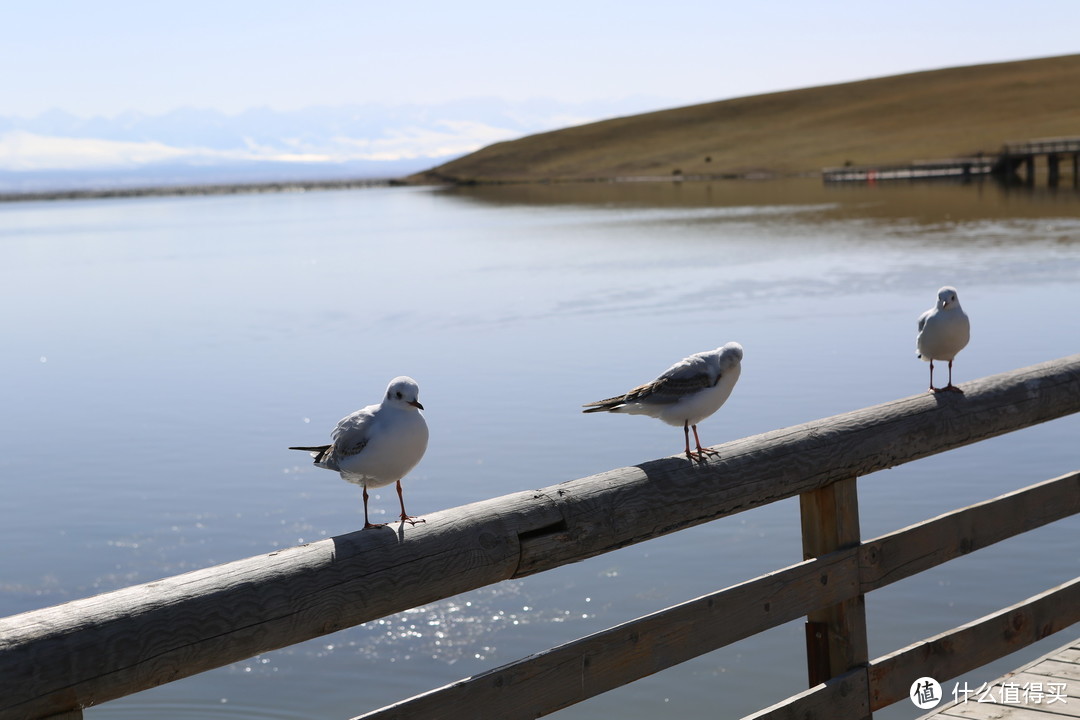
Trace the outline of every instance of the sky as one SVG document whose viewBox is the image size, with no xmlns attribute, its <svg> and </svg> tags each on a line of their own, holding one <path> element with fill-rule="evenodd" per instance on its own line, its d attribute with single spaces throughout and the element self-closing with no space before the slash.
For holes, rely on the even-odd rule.
<svg viewBox="0 0 1080 720">
<path fill-rule="evenodd" d="M 430 167 L 493 142 L 610 117 L 731 98 L 939 68 L 1080 53 L 1080 2 L 1027 0 L 1020 11 L 1014 0 L 799 1 L 556 0 L 528 3 L 487 0 L 303 0 L 196 0 L 152 2 L 128 0 L 9 2 L 0 16 L 0 192 L 69 183 L 36 173 L 107 172 L 110 182 L 127 172 L 138 185 L 148 172 L 186 182 L 173 168 L 218 167 L 258 164 L 261 172 L 279 172 L 270 165 L 320 165 L 345 175 L 398 176 Z"/>
<path fill-rule="evenodd" d="M 1068 54 L 1080 51 L 1080 2 L 1028 0 L 1020 11 L 1015 1 L 841 2 L 631 0 L 515 3 L 504 0 L 305 2 L 194 0 L 178 1 L 8 2 L 0 29 L 0 66 L 5 67 L 0 115 L 30 117 L 55 107 L 80 116 L 116 116 L 125 112 L 162 113 L 181 107 L 213 108 L 230 114 L 261 107 L 282 110 L 372 102 L 430 104 L 480 96 L 519 100 L 539 97 L 571 102 L 643 95 L 678 105 L 941 67 Z"/>
</svg>

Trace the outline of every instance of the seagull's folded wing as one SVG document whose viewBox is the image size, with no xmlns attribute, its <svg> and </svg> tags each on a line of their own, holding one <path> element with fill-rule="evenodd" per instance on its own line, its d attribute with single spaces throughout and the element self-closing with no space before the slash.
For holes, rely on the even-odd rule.
<svg viewBox="0 0 1080 720">
<path fill-rule="evenodd" d="M 687 373 L 683 372 L 663 376 L 650 383 L 631 390 L 625 397 L 627 402 L 637 402 L 655 404 L 672 404 L 678 402 L 688 396 L 713 386 L 715 382 L 708 372 L 701 372 Z"/>
<path fill-rule="evenodd" d="M 921 332 L 924 328 L 927 320 L 934 311 L 934 309 L 929 309 L 920 316 L 918 320 L 918 331 Z"/>
</svg>

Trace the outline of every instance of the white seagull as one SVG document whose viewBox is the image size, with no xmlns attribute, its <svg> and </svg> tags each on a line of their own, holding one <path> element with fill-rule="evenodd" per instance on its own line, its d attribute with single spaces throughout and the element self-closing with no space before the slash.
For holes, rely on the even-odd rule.
<svg viewBox="0 0 1080 720">
<path fill-rule="evenodd" d="M 952 391 L 962 393 L 963 391 L 953 385 L 951 376 L 954 357 L 969 343 L 970 333 L 970 321 L 959 302 L 956 289 L 950 286 L 940 288 L 938 292 L 936 305 L 922 314 L 918 321 L 917 349 L 918 357 L 930 362 L 930 392 Z M 949 377 L 948 384 L 943 388 L 935 388 L 933 382 L 934 360 L 948 361 Z"/>
<path fill-rule="evenodd" d="M 396 483 L 401 509 L 400 520 L 412 524 L 424 522 L 406 514 L 400 480 L 418 464 L 426 450 L 429 434 L 418 397 L 418 384 L 411 378 L 402 375 L 391 381 L 381 402 L 361 409 L 340 420 L 331 435 L 332 444 L 288 449 L 310 451 L 317 467 L 338 471 L 344 480 L 362 485 L 365 521 L 364 529 L 382 527 L 382 524 L 371 524 L 368 518 L 368 490 Z"/>
<path fill-rule="evenodd" d="M 718 349 L 694 354 L 678 362 L 653 381 L 635 388 L 622 395 L 586 404 L 583 413 L 610 412 L 647 415 L 661 420 L 670 425 L 683 427 L 685 439 L 685 455 L 692 460 L 717 453 L 702 447 L 696 425 L 720 408 L 728 398 L 740 375 L 744 348 L 736 342 L 729 342 Z M 693 430 L 697 452 L 692 452 L 690 448 L 689 433 Z"/>
</svg>

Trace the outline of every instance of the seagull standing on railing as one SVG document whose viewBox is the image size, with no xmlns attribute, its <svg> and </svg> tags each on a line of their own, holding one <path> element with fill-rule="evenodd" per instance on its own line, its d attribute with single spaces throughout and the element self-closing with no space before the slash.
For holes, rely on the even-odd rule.
<svg viewBox="0 0 1080 720">
<path fill-rule="evenodd" d="M 363 486 L 365 529 L 382 527 L 382 524 L 371 524 L 368 518 L 368 490 L 396 483 L 401 510 L 400 520 L 412 524 L 425 521 L 406 514 L 400 480 L 419 463 L 426 450 L 429 434 L 418 397 L 418 385 L 412 378 L 401 376 L 391 381 L 381 402 L 361 409 L 342 419 L 332 433 L 332 444 L 288 449 L 310 451 L 317 467 L 338 471 L 343 479 Z"/>
<path fill-rule="evenodd" d="M 586 404 L 583 413 L 608 412 L 646 415 L 657 418 L 670 425 L 683 426 L 685 439 L 685 453 L 688 459 L 701 460 L 706 455 L 716 455 L 716 452 L 702 447 L 696 425 L 717 411 L 727 399 L 740 375 L 744 348 L 736 342 L 730 342 L 717 349 L 695 354 L 678 362 L 653 381 L 635 388 L 622 395 Z M 689 437 L 692 428 L 697 452 L 691 452 Z"/>
<path fill-rule="evenodd" d="M 918 357 L 930 362 L 930 392 L 950 391 L 961 393 L 964 391 L 953 385 L 951 376 L 954 357 L 969 343 L 970 333 L 970 321 L 959 302 L 956 289 L 947 285 L 939 290 L 936 305 L 922 314 L 918 321 L 917 349 Z M 947 361 L 949 373 L 948 384 L 942 388 L 935 388 L 933 382 L 934 360 Z"/>
</svg>

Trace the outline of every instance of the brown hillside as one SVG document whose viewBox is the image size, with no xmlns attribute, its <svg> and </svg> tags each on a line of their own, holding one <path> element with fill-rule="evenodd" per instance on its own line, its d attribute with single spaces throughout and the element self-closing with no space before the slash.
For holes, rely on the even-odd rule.
<svg viewBox="0 0 1080 720">
<path fill-rule="evenodd" d="M 485 182 L 598 179 L 640 176 L 703 175 L 741 175 L 749 173 L 800 174 L 845 164 L 884 164 L 996 151 L 1005 141 L 1080 134 L 1080 54 L 1061 57 L 947 69 L 728 100 L 608 120 L 498 143 L 410 179 L 419 182 Z"/>
</svg>

